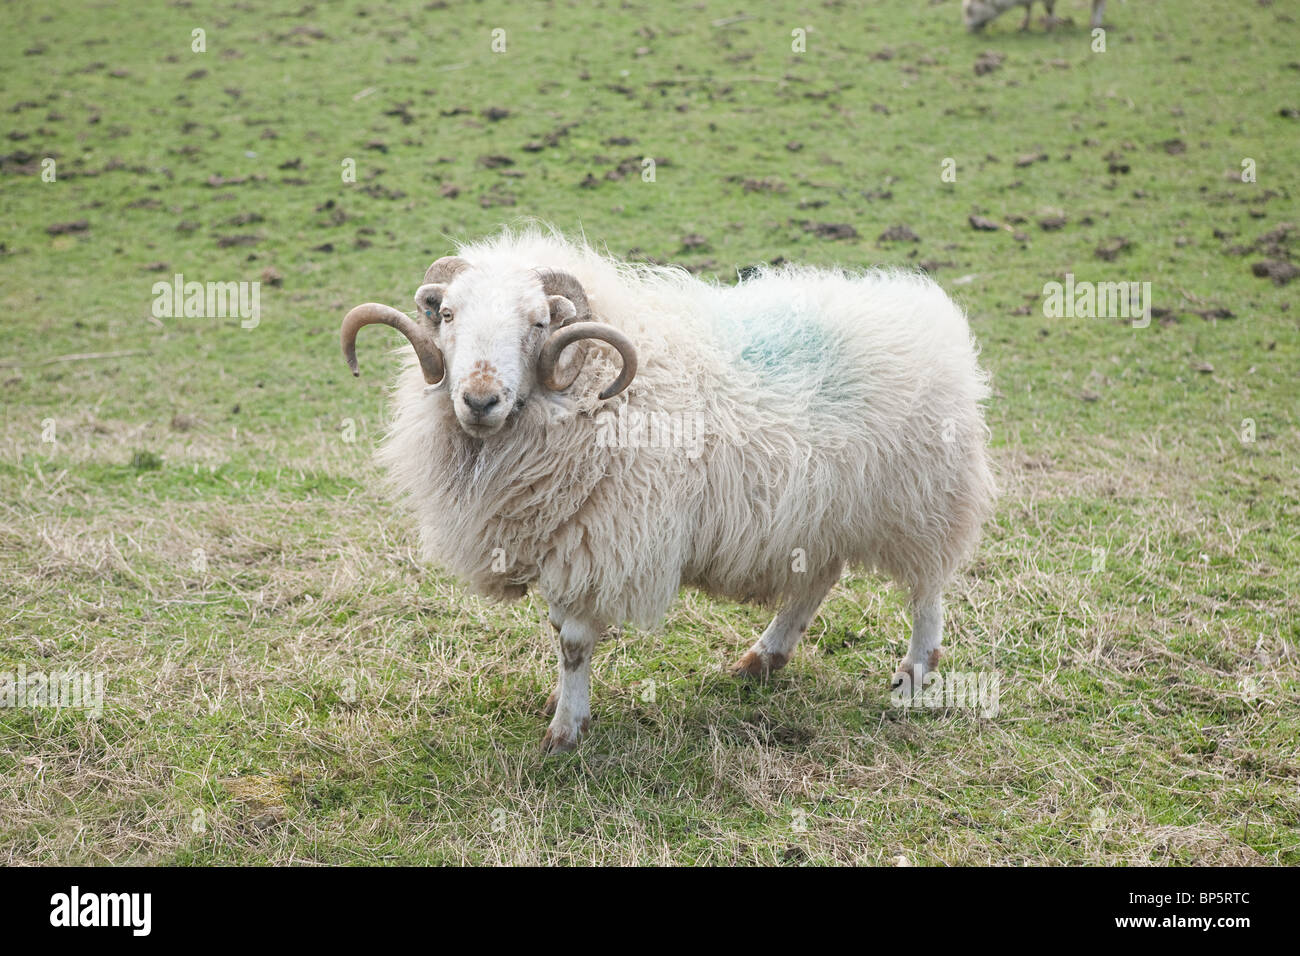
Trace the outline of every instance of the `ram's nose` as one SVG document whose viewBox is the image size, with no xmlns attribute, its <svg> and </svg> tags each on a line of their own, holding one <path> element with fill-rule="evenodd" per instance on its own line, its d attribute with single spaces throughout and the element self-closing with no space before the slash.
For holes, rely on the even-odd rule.
<svg viewBox="0 0 1300 956">
<path fill-rule="evenodd" d="M 482 392 L 472 392 L 468 390 L 462 393 L 462 400 L 469 411 L 477 418 L 484 418 L 490 414 L 500 405 L 502 398 L 500 391 Z"/>
</svg>

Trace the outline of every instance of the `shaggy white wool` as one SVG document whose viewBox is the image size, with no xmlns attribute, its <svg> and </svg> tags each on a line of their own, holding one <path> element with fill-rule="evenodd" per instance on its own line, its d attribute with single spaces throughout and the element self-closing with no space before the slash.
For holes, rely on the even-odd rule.
<svg viewBox="0 0 1300 956">
<path fill-rule="evenodd" d="M 604 623 L 657 624 L 683 584 L 733 599 L 763 602 L 806 600 L 844 565 L 881 571 L 909 589 L 917 606 L 935 609 L 945 584 L 973 548 L 995 497 L 980 403 L 990 394 L 963 313 L 935 283 L 918 274 L 878 271 L 849 274 L 799 267 L 768 268 L 733 288 L 702 282 L 679 269 L 627 265 L 551 234 L 527 229 L 464 245 L 458 253 L 486 274 L 551 267 L 573 273 L 587 292 L 595 319 L 630 335 L 641 357 L 638 373 L 627 391 L 605 403 L 596 397 L 620 367 L 612 348 L 590 341 L 572 348 L 587 355 L 579 379 L 562 394 L 537 390 L 499 433 L 474 439 L 459 428 L 446 390 L 427 390 L 413 353 L 395 388 L 393 424 L 378 457 L 418 522 L 423 554 L 491 597 L 518 597 L 530 585 L 570 617 Z M 694 452 L 670 441 L 611 448 L 609 421 L 621 406 L 650 420 L 703 423 Z"/>
</svg>

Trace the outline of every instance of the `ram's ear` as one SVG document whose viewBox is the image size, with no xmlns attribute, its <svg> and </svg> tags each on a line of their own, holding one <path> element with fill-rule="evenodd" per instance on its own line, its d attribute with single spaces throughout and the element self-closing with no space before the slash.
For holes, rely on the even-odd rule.
<svg viewBox="0 0 1300 956">
<path fill-rule="evenodd" d="M 430 283 L 420 286 L 415 295 L 415 300 L 417 308 L 423 317 L 435 322 L 439 321 L 439 311 L 448 286 L 442 283 Z"/>
<path fill-rule="evenodd" d="M 560 295 L 549 295 L 547 298 L 552 325 L 558 328 L 573 322 L 577 316 L 577 310 L 573 302 L 567 297 Z"/>
</svg>

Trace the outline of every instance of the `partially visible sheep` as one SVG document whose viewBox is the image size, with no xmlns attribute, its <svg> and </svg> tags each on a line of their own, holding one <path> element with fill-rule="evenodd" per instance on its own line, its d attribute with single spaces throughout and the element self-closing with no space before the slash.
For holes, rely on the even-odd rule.
<svg viewBox="0 0 1300 956">
<path fill-rule="evenodd" d="M 980 403 L 989 395 L 964 316 L 938 285 L 917 273 L 845 273 L 789 266 L 764 270 L 733 288 L 704 283 L 681 270 L 622 264 L 555 236 L 529 231 L 470 244 L 431 266 L 416 296 L 419 319 L 376 304 L 358 306 L 343 320 L 343 349 L 355 372 L 355 335 L 364 324 L 383 322 L 403 331 L 415 349 L 394 394 L 395 418 L 379 457 L 417 520 L 424 554 L 493 598 L 517 598 L 534 585 L 547 601 L 559 642 L 559 680 L 547 706 L 554 715 L 543 742 L 547 752 L 571 749 L 588 726 L 590 656 L 602 632 L 625 621 L 655 625 L 685 584 L 731 599 L 777 604 L 777 616 L 731 672 L 760 677 L 785 665 L 846 565 L 882 571 L 910 591 L 913 624 L 910 645 L 894 683 L 919 683 L 940 657 L 943 589 L 977 542 L 994 497 Z"/>
<path fill-rule="evenodd" d="M 1020 29 L 1025 30 L 1029 28 L 1034 0 L 963 0 L 962 5 L 963 22 L 969 31 L 976 32 L 982 29 L 985 24 L 1015 6 L 1024 6 L 1026 10 L 1025 16 Z M 1106 0 L 1092 0 L 1091 19 L 1091 28 L 1095 29 L 1102 26 Z M 1054 22 L 1053 12 L 1057 0 L 1041 0 L 1046 12 L 1049 28 Z"/>
</svg>

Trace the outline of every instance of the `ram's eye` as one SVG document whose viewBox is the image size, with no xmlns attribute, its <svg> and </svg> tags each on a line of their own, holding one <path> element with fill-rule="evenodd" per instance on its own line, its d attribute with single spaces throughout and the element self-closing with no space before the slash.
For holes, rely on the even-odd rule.
<svg viewBox="0 0 1300 956">
<path fill-rule="evenodd" d="M 543 322 L 533 323 L 533 328 L 540 329 L 544 329 L 547 327 L 547 323 Z"/>
<path fill-rule="evenodd" d="M 445 307 L 440 310 L 440 316 L 443 321 L 448 322 L 452 320 L 453 316 L 452 309 Z"/>
</svg>

